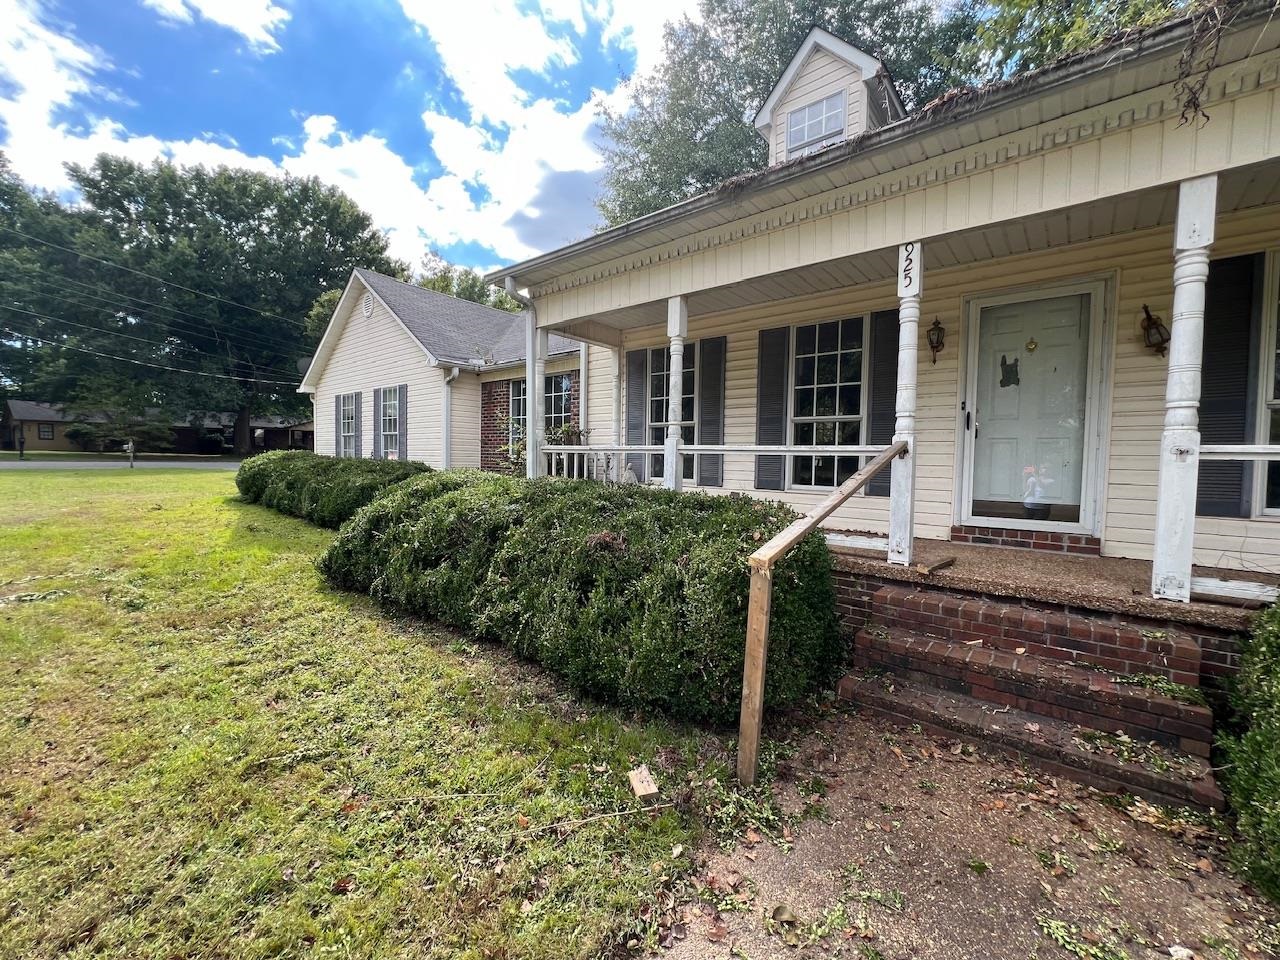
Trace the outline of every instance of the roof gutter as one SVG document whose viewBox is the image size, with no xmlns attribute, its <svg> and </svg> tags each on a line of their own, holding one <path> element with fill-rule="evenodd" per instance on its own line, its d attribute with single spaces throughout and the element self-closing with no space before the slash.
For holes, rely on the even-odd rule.
<svg viewBox="0 0 1280 960">
<path fill-rule="evenodd" d="M 1069 56 L 1044 68 L 981 88 L 966 91 L 950 100 L 936 101 L 915 114 L 821 152 L 726 181 L 713 190 L 607 230 L 576 243 L 486 274 L 486 283 L 513 285 L 519 274 L 551 266 L 572 257 L 703 212 L 734 204 L 744 190 L 779 185 L 841 164 L 857 156 L 893 147 L 944 124 L 973 118 L 1033 96 L 1041 95 L 1109 67 L 1119 67 L 1175 49 L 1191 38 L 1194 27 L 1192 18 L 1182 18 L 1115 41 L 1088 52 Z M 1247 0 L 1230 26 L 1242 26 L 1271 14 L 1274 0 Z"/>
</svg>

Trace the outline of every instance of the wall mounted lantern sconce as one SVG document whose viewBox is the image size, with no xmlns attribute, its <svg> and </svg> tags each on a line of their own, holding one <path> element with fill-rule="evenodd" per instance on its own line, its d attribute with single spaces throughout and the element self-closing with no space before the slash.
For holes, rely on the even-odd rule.
<svg viewBox="0 0 1280 960">
<path fill-rule="evenodd" d="M 1159 316 L 1154 316 L 1146 303 L 1142 307 L 1144 316 L 1141 325 L 1143 335 L 1144 345 L 1152 349 L 1161 357 L 1166 356 L 1167 348 L 1171 338 L 1170 331 Z"/>
<path fill-rule="evenodd" d="M 945 328 L 941 325 L 939 320 L 936 317 L 932 324 L 926 333 L 928 345 L 932 353 L 931 362 L 935 365 L 937 361 L 937 354 L 942 350 L 945 340 Z"/>
</svg>

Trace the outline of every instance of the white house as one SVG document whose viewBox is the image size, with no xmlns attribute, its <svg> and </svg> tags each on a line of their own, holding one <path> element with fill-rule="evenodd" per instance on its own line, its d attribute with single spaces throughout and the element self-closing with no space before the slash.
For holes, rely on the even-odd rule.
<svg viewBox="0 0 1280 960">
<path fill-rule="evenodd" d="M 525 414 L 525 328 L 513 314 L 443 294 L 359 268 L 352 275 L 299 388 L 312 395 L 315 411 L 315 451 L 334 456 L 412 459 L 437 467 L 487 467 L 501 470 L 508 462 L 505 449 L 523 433 Z M 541 402 L 545 415 L 543 433 L 578 424 L 581 344 L 556 336 L 547 345 Z"/>
<path fill-rule="evenodd" d="M 637 471 L 675 486 L 755 493 L 808 509 L 896 438 L 910 447 L 894 469 L 902 495 L 891 505 L 888 471 L 826 518 L 827 527 L 878 537 L 896 563 L 910 561 L 914 538 L 1152 560 L 1155 596 L 1187 600 L 1193 563 L 1244 571 L 1280 571 L 1280 391 L 1276 358 L 1280 258 L 1280 29 L 1268 2 L 1239 7 L 1212 57 L 1187 20 L 1163 25 L 1004 83 L 952 95 L 907 116 L 878 60 L 820 30 L 812 30 L 754 120 L 770 147 L 771 167 L 703 195 L 489 275 L 527 293 L 537 334 L 556 333 L 590 341 L 590 444 L 580 449 L 587 470 L 615 451 Z M 672 450 L 680 451 L 680 469 L 662 473 Z M 546 470 L 546 452 L 528 468 Z M 1196 90 L 1203 114 L 1187 105 Z"/>
</svg>

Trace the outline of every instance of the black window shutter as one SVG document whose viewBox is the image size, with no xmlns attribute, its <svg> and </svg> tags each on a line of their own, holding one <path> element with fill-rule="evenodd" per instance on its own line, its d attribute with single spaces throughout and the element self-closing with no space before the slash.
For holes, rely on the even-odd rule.
<svg viewBox="0 0 1280 960">
<path fill-rule="evenodd" d="M 698 366 L 697 379 L 698 405 L 697 442 L 701 444 L 724 444 L 725 372 L 727 337 L 722 337 L 699 340 L 697 360 Z M 697 457 L 697 481 L 700 486 L 718 487 L 723 485 L 723 454 L 702 454 Z"/>
<path fill-rule="evenodd" d="M 333 456 L 338 457 L 342 457 L 342 395 L 336 395 L 334 399 L 335 401 L 335 443 Z"/>
<path fill-rule="evenodd" d="M 646 441 L 647 350 L 630 350 L 626 354 L 626 386 L 625 441 L 627 445 L 644 445 Z M 640 480 L 644 480 L 646 457 L 642 454 L 627 454 L 626 464 Z"/>
<path fill-rule="evenodd" d="M 1206 444 L 1251 443 L 1255 423 L 1252 413 L 1254 391 L 1255 295 L 1256 260 L 1252 255 L 1212 261 L 1206 291 L 1205 336 L 1199 418 L 1201 441 Z M 1199 516 L 1246 517 L 1251 514 L 1251 468 L 1241 461 L 1200 461 L 1196 511 Z"/>
<path fill-rule="evenodd" d="M 355 447 L 354 456 L 359 459 L 363 456 L 362 435 L 362 392 L 357 392 L 354 396 L 355 417 L 354 432 Z"/>
<path fill-rule="evenodd" d="M 397 410 L 398 424 L 398 458 L 406 462 L 409 458 L 408 451 L 408 404 L 407 400 L 408 384 L 399 384 L 398 389 L 398 406 Z"/>
<path fill-rule="evenodd" d="M 382 459 L 382 426 L 381 422 L 382 406 L 382 388 L 374 388 L 373 393 L 373 419 L 372 458 L 377 459 Z"/>
<path fill-rule="evenodd" d="M 866 435 L 868 445 L 889 445 L 895 432 L 899 321 L 897 309 L 872 313 L 870 327 L 869 383 L 865 386 L 868 421 Z M 865 489 L 867 496 L 887 497 L 890 492 L 890 473 L 883 471 L 868 483 Z"/>
<path fill-rule="evenodd" d="M 790 335 L 790 328 L 782 327 L 760 331 L 758 341 L 757 397 L 757 445 L 785 445 L 787 441 L 787 401 Z M 785 487 L 786 457 L 768 455 L 755 458 L 755 489 L 781 490 Z"/>
</svg>

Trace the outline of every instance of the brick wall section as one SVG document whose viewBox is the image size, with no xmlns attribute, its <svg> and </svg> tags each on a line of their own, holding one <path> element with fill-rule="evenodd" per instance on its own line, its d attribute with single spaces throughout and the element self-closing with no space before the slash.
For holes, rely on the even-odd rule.
<svg viewBox="0 0 1280 960">
<path fill-rule="evenodd" d="M 1049 626 L 1062 626 L 1061 617 L 1074 617 L 1087 621 L 1091 631 L 1087 640 L 1083 635 L 1083 626 L 1076 626 L 1077 634 L 1073 639 L 1069 625 L 1064 635 L 1075 644 L 1053 648 L 1059 650 L 1057 658 L 1093 662 L 1117 661 L 1130 667 L 1117 672 L 1155 672 L 1145 663 L 1152 653 L 1163 655 L 1168 648 L 1141 634 L 1177 635 L 1176 647 L 1188 655 L 1180 660 L 1199 660 L 1193 676 L 1190 663 L 1175 662 L 1180 681 L 1219 691 L 1238 670 L 1241 635 L 1224 629 L 1076 608 L 1066 605 L 995 598 L 943 588 L 930 588 L 836 569 L 834 573 L 838 616 L 843 630 L 851 636 L 877 619 L 873 598 L 881 588 L 894 587 L 907 593 L 927 594 L 939 600 L 939 611 L 929 616 L 941 616 L 941 598 L 948 598 L 946 609 L 963 622 L 978 608 L 958 606 L 954 601 L 987 602 L 1004 609 L 1021 611 L 1022 626 L 1012 626 L 1012 646 L 1045 646 Z M 976 622 L 982 632 L 968 638 L 987 638 L 999 625 Z M 1111 641 L 1137 644 L 1136 648 L 1114 645 Z M 1095 626 L 1099 631 L 1099 638 L 1092 636 Z M 1043 629 L 1036 617 L 1045 618 Z M 1199 652 L 1192 656 L 1191 645 Z M 1055 656 L 1038 650 L 1044 656 Z"/>
<path fill-rule="evenodd" d="M 954 525 L 951 529 L 951 542 L 979 544 L 1098 556 L 1101 550 L 1101 539 L 1089 535 L 1042 531 L 1035 531 L 1007 528 Z"/>
<path fill-rule="evenodd" d="M 921 632 L 961 644 L 979 641 L 985 646 L 1010 652 L 1020 649 L 1028 654 L 1090 666 L 1122 674 L 1155 673 L 1182 684 L 1199 686 L 1199 648 L 1189 637 L 1172 630 L 1152 630 L 1060 611 L 1030 609 L 989 598 L 972 598 L 922 590 L 910 585 L 893 585 L 880 588 L 872 597 L 872 620 L 876 624 Z"/>
<path fill-rule="evenodd" d="M 1212 741 L 1212 712 L 1205 706 L 1184 703 L 1140 687 L 1121 684 L 1095 672 L 1033 656 L 1022 656 L 980 645 L 959 644 L 876 626 L 859 631 L 855 643 L 855 664 L 865 669 L 878 669 L 987 702 L 1093 728 L 1117 730 L 1207 759 Z"/>
<path fill-rule="evenodd" d="M 510 409 L 510 396 L 512 379 L 482 381 L 481 388 L 481 469 L 508 474 L 516 471 L 504 449 L 509 443 L 508 425 Z M 575 425 L 580 424 L 580 400 L 579 373 L 571 370 L 570 405 L 572 420 Z M 517 376 L 514 380 L 524 380 Z"/>
<path fill-rule="evenodd" d="M 481 421 L 480 426 L 481 444 L 480 448 L 481 468 L 489 471 L 511 473 L 513 468 L 503 449 L 508 443 L 508 422 L 510 407 L 510 390 L 511 380 L 493 380 L 481 382 Z"/>
</svg>

